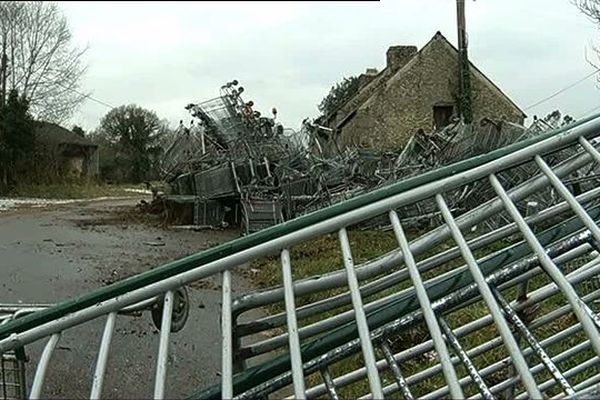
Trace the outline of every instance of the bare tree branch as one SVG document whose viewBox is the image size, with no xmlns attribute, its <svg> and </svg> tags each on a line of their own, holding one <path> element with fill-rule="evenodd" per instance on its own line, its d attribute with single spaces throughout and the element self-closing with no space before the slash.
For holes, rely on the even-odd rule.
<svg viewBox="0 0 600 400">
<path fill-rule="evenodd" d="M 9 81 L 7 85 L 9 90 L 15 88 L 29 99 L 32 112 L 37 118 L 59 123 L 67 121 L 89 94 L 78 91 L 81 80 L 87 69 L 82 60 L 87 48 L 80 49 L 72 45 L 72 36 L 66 18 L 56 4 L 37 1 L 20 2 L 0 1 L 0 48 L 5 45 L 9 59 L 8 68 Z"/>
<path fill-rule="evenodd" d="M 571 0 L 571 3 L 577 7 L 580 11 L 583 14 L 591 21 L 595 24 L 600 27 L 600 0 Z M 593 59 L 588 53 L 586 48 L 585 55 L 585 59 L 590 65 L 596 69 L 600 69 L 600 48 L 594 44 L 590 43 L 589 47 L 590 47 L 594 55 Z M 596 85 L 600 87 L 600 76 L 596 76 Z"/>
</svg>

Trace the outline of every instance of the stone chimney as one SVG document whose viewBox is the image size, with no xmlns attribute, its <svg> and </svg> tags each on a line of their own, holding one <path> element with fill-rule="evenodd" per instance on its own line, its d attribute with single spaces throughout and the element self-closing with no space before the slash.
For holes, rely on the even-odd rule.
<svg viewBox="0 0 600 400">
<path fill-rule="evenodd" d="M 404 66 L 417 52 L 417 46 L 406 46 L 400 45 L 398 46 L 390 46 L 386 53 L 387 63 L 387 68 L 393 73 L 394 73 Z"/>
<path fill-rule="evenodd" d="M 375 68 L 367 68 L 364 74 L 363 72 L 358 78 L 359 80 L 359 89 L 362 88 L 372 81 L 373 78 L 378 74 L 378 70 Z"/>
</svg>

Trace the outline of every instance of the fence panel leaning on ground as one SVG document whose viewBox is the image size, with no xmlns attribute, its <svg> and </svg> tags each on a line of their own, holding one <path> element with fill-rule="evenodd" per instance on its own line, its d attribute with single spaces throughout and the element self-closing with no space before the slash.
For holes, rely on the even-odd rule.
<svg viewBox="0 0 600 400">
<path fill-rule="evenodd" d="M 106 322 L 96 362 L 91 397 L 100 397 L 113 328 L 121 310 L 159 299 L 163 302 L 154 394 L 159 399 L 169 395 L 165 382 L 173 309 L 178 288 L 217 273 L 222 275 L 222 351 L 221 384 L 190 393 L 190 398 L 258 398 L 274 393 L 279 397 L 381 398 L 393 395 L 408 398 L 531 398 L 600 395 L 600 324 L 597 301 L 600 297 L 600 262 L 597 251 L 600 240 L 600 190 L 595 172 L 600 161 L 596 138 L 600 136 L 600 119 L 598 115 L 563 128 L 397 183 L 159 267 L 79 297 L 0 323 L 0 353 L 11 354 L 34 342 L 47 340 L 28 395 L 33 399 L 40 395 L 46 370 L 52 367 L 52 353 L 63 331 L 100 317 Z M 231 272 L 244 263 L 275 254 L 280 255 L 281 286 L 257 290 L 233 298 Z M 384 214 L 389 218 L 396 249 L 365 260 L 358 260 L 351 227 Z M 334 233 L 340 256 L 326 275 L 303 276 L 293 249 L 300 244 Z M 395 211 L 425 201 L 437 204 L 430 228 L 417 232 L 404 230 L 402 213 Z M 491 186 L 494 196 L 473 209 L 449 208 L 447 198 L 475 184 Z M 511 170 L 535 167 L 535 174 L 523 182 L 512 184 Z M 263 317 L 248 319 L 246 311 L 261 308 Z"/>
</svg>

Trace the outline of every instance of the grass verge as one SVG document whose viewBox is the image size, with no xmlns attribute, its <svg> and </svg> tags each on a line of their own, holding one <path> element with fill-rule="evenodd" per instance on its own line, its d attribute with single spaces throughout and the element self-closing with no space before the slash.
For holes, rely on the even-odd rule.
<svg viewBox="0 0 600 400">
<path fill-rule="evenodd" d="M 66 182 L 60 183 L 38 184 L 22 183 L 13 188 L 8 194 L 9 197 L 24 197 L 54 199 L 85 199 L 103 197 L 113 197 L 138 196 L 142 193 L 130 191 L 126 189 L 146 189 L 142 184 L 108 184 L 89 181 L 91 182 Z"/>
</svg>

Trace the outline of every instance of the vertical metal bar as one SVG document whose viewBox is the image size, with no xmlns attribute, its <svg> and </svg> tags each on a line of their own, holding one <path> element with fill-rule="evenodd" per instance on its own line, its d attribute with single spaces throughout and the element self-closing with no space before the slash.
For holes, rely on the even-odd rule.
<svg viewBox="0 0 600 400">
<path fill-rule="evenodd" d="M 25 366 L 24 353 L 22 358 L 18 355 L 19 351 L 17 349 L 16 356 L 17 354 L 19 373 L 19 379 L 20 387 L 18 391 L 22 399 L 24 399 L 27 397 L 26 393 L 27 389 L 26 384 L 26 368 Z M 20 351 L 24 351 L 22 347 Z"/>
<path fill-rule="evenodd" d="M 289 251 L 285 248 L 281 253 L 282 268 L 283 276 L 285 305 L 288 329 L 289 346 L 291 359 L 293 383 L 295 395 L 295 399 L 302 399 L 306 398 L 305 393 L 304 377 L 303 372 L 303 365 L 300 350 L 300 341 L 298 331 L 296 311 L 294 295 L 293 281 L 290 258 Z"/>
<path fill-rule="evenodd" d="M 392 351 L 387 341 L 384 340 L 381 346 L 383 352 L 386 360 L 388 364 L 394 375 L 396 382 L 400 388 L 400 390 L 406 400 L 413 400 L 414 398 L 406 381 L 402 374 L 400 369 L 395 359 Z"/>
<path fill-rule="evenodd" d="M 229 270 L 225 270 L 222 274 L 222 301 L 221 324 L 222 346 L 222 369 L 221 374 L 222 398 L 229 399 L 233 398 L 233 350 L 231 301 L 232 295 L 231 278 L 231 274 Z"/>
<path fill-rule="evenodd" d="M 6 384 L 5 360 L 5 358 L 4 353 L 0 353 L 0 372 L 2 375 L 2 383 L 3 399 L 7 399 L 8 398 Z"/>
<path fill-rule="evenodd" d="M 574 390 L 548 355 L 540 344 L 522 321 L 497 289 L 492 288 L 493 292 L 508 318 L 520 332 L 526 340 L 556 381 L 560 384 L 566 394 L 571 395 L 575 394 Z"/>
<path fill-rule="evenodd" d="M 530 280 L 524 280 L 518 287 L 517 302 L 523 302 L 527 300 L 528 284 Z M 527 201 L 527 218 L 538 214 L 538 203 L 535 201 Z M 506 398 L 511 399 L 515 397 L 516 393 L 517 383 L 519 381 L 515 381 L 515 383 L 509 386 L 506 390 Z M 519 374 L 518 373 L 512 364 L 507 367 L 508 369 L 509 375 L 515 376 Z M 521 342 L 521 338 L 519 334 L 515 333 L 515 338 L 518 345 L 520 346 Z"/>
<path fill-rule="evenodd" d="M 596 162 L 600 163 L 600 154 L 596 149 L 587 139 L 583 137 L 579 137 L 579 142 L 584 149 L 593 157 Z"/>
<path fill-rule="evenodd" d="M 519 289 L 517 297 L 517 301 L 521 302 L 527 300 L 527 293 L 529 280 L 526 280 L 519 285 Z M 527 201 L 527 217 L 531 217 L 538 214 L 538 202 L 534 201 Z"/>
<path fill-rule="evenodd" d="M 376 361 L 370 336 L 369 330 L 357 279 L 346 229 L 343 228 L 339 230 L 339 236 L 347 277 L 359 335 L 370 387 L 372 395 L 376 399 L 382 399 L 384 398 L 380 379 L 376 365 Z"/>
<path fill-rule="evenodd" d="M 490 174 L 490 181 L 496 192 L 499 196 L 507 210 L 517 225 L 532 249 L 537 256 L 542 267 L 560 289 L 573 309 L 573 311 L 582 325 L 586 334 L 590 340 L 597 355 L 600 355 L 600 338 L 597 327 L 593 318 L 594 313 L 587 306 L 579 297 L 572 286 L 547 254 L 515 206 L 494 174 Z"/>
<path fill-rule="evenodd" d="M 476 385 L 483 398 L 487 400 L 493 400 L 494 397 L 464 349 L 463 349 L 458 340 L 445 320 L 441 316 L 439 319 L 440 325 L 448 341 L 463 364 L 466 368 L 473 381 Z"/>
<path fill-rule="evenodd" d="M 499 305 L 494 298 L 492 293 L 474 257 L 447 206 L 442 196 L 437 193 L 436 200 L 445 221 L 451 232 L 452 236 L 456 242 L 485 302 L 492 316 L 506 347 L 526 389 L 530 397 L 537 399 L 542 397 L 534 379 L 515 339 L 512 335 L 510 328 L 505 320 Z"/>
<path fill-rule="evenodd" d="M 47 368 L 49 364 L 50 359 L 55 348 L 60 338 L 61 334 L 59 333 L 54 333 L 50 338 L 45 346 L 39 361 L 37 367 L 34 379 L 32 385 L 30 395 L 30 399 L 39 399 L 41 394 Z"/>
<path fill-rule="evenodd" d="M 157 360 L 157 366 L 155 383 L 154 396 L 155 399 L 160 399 L 164 398 L 166 377 L 166 372 L 168 357 L 169 340 L 171 329 L 171 323 L 174 295 L 174 291 L 168 291 L 165 296 L 164 300 L 159 343 L 159 350 Z"/>
<path fill-rule="evenodd" d="M 103 383 L 107 362 L 110 345 L 112 339 L 117 313 L 118 312 L 112 312 L 108 314 L 99 350 L 96 368 L 94 373 L 90 398 L 93 399 L 99 399 L 101 395 Z"/>
<path fill-rule="evenodd" d="M 400 246 L 411 279 L 428 328 L 441 363 L 444 375 L 449 387 L 451 398 L 463 398 L 464 396 L 451 360 L 451 358 L 443 338 L 442 334 L 422 280 L 411 252 L 405 235 L 396 212 L 392 210 L 388 213 L 397 240 Z"/>
<path fill-rule="evenodd" d="M 547 176 L 551 183 L 568 204 L 575 213 L 582 221 L 591 232 L 595 239 L 600 242 L 600 229 L 593 220 L 561 181 L 554 173 L 544 160 L 539 155 L 535 155 L 535 161 L 545 175 Z"/>
<path fill-rule="evenodd" d="M 331 400 L 339 400 L 339 396 L 337 394 L 336 390 L 335 385 L 327 367 L 324 367 L 326 368 L 320 370 L 322 376 L 325 384 L 326 389 L 329 394 Z"/>
</svg>

